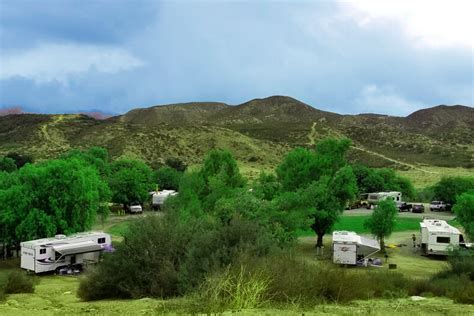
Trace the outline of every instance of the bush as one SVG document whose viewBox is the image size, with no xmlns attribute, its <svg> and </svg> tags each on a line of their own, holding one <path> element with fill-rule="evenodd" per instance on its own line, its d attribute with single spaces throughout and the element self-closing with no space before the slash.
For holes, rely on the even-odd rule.
<svg viewBox="0 0 474 316">
<path fill-rule="evenodd" d="M 106 256 L 100 266 L 82 279 L 78 292 L 79 297 L 85 300 L 94 300 L 110 298 L 170 297 L 183 295 L 199 286 L 204 280 L 206 276 L 230 264 L 244 252 L 248 252 L 254 255 L 260 255 L 268 252 L 270 242 L 265 241 L 266 235 L 259 226 L 251 222 L 243 220 L 233 220 L 227 225 L 218 225 L 211 220 L 203 219 L 189 219 L 185 221 L 181 220 L 173 213 L 169 213 L 163 218 L 152 216 L 135 221 L 125 234 L 123 243 L 118 246 L 115 252 Z"/>
<path fill-rule="evenodd" d="M 4 292 L 5 294 L 28 293 L 34 293 L 34 283 L 32 278 L 27 276 L 23 271 L 12 271 L 9 275 L 5 285 Z"/>
</svg>

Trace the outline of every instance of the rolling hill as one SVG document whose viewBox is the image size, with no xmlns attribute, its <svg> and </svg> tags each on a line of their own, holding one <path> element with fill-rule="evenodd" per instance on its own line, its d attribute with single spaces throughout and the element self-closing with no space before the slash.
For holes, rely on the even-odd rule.
<svg viewBox="0 0 474 316">
<path fill-rule="evenodd" d="M 389 166 L 404 170 L 426 166 L 465 167 L 472 168 L 474 164 L 474 109 L 466 106 L 439 106 L 415 112 L 406 117 L 395 117 L 375 114 L 343 115 L 319 110 L 295 99 L 283 96 L 274 96 L 262 99 L 255 99 L 236 106 L 213 102 L 200 102 L 157 106 L 132 110 L 123 115 L 98 120 L 86 115 L 76 114 L 53 115 L 35 114 L 13 114 L 0 117 L 0 155 L 15 151 L 30 154 L 37 160 L 53 157 L 72 148 L 86 148 L 92 146 L 102 146 L 108 149 L 112 158 L 129 157 L 143 159 L 153 166 L 161 163 L 168 157 L 178 157 L 190 164 L 200 163 L 206 152 L 213 148 L 226 148 L 231 150 L 242 164 L 254 169 L 269 168 L 276 166 L 287 151 L 296 146 L 311 146 L 320 139 L 328 136 L 349 138 L 354 142 L 349 159 L 373 166 Z"/>
</svg>

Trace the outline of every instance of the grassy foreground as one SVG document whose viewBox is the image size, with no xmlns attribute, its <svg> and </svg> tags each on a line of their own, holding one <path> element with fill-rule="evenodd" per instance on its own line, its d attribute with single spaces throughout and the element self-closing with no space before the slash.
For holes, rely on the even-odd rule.
<svg viewBox="0 0 474 316">
<path fill-rule="evenodd" d="M 39 282 L 36 286 L 34 294 L 18 294 L 8 295 L 5 301 L 0 302 L 0 315 L 139 315 L 170 314 L 185 314 L 202 312 L 199 299 L 194 296 L 165 300 L 146 298 L 135 300 L 108 300 L 92 302 L 83 302 L 75 295 L 81 278 L 76 276 L 60 276 L 46 275 L 38 277 Z M 364 314 L 373 315 L 474 315 L 474 305 L 458 304 L 449 299 L 436 297 L 429 297 L 419 301 L 414 301 L 410 298 L 388 298 L 356 301 L 346 304 L 329 303 L 301 308 L 298 304 L 281 306 L 268 305 L 261 309 L 253 310 L 228 311 L 223 314 L 268 315 L 280 314 L 291 315 L 317 315 L 321 314 L 344 315 Z M 447 267 L 447 261 L 423 257 L 414 249 L 410 245 L 410 235 L 418 229 L 419 219 L 400 217 L 396 232 L 388 239 L 387 244 L 397 244 L 402 246 L 388 250 L 389 262 L 397 264 L 397 270 L 402 273 L 417 278 L 427 278 Z M 127 228 L 129 223 L 140 216 L 118 216 L 112 215 L 103 227 L 112 234 L 115 240 L 120 240 L 120 236 Z M 314 249 L 315 237 L 301 237 L 296 250 L 301 256 L 310 262 L 321 259 L 315 253 Z M 367 215 L 359 216 L 343 216 L 338 224 L 338 229 L 347 229 L 364 232 L 363 223 Z M 8 273 L 19 268 L 19 260 L 0 261 L 0 281 L 4 280 Z M 330 236 L 325 236 L 326 252 L 330 249 Z M 363 268 L 351 269 L 355 273 L 361 272 Z M 159 215 L 159 213 L 151 213 L 150 215 Z M 383 269 L 387 268 L 386 264 Z"/>
</svg>

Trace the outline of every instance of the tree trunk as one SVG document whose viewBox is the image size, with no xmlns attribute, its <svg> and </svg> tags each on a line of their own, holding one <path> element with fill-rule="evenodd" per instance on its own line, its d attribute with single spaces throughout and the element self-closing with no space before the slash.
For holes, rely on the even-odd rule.
<svg viewBox="0 0 474 316">
<path fill-rule="evenodd" d="M 324 247 L 323 246 L 323 238 L 324 234 L 317 234 L 317 242 L 315 247 L 318 248 Z"/>
<path fill-rule="evenodd" d="M 385 247 L 384 236 L 380 236 L 380 243 L 381 251 L 384 252 L 385 252 Z"/>
</svg>

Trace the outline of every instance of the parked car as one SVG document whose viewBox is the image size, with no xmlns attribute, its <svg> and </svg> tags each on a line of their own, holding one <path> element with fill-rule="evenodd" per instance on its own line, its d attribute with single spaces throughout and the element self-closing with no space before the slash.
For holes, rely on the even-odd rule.
<svg viewBox="0 0 474 316">
<path fill-rule="evenodd" d="M 399 210 L 399 212 L 403 212 L 404 211 L 408 212 L 411 211 L 412 207 L 412 204 L 409 204 L 405 202 L 399 202 L 398 201 L 397 206 Z"/>
<path fill-rule="evenodd" d="M 448 209 L 447 204 L 443 201 L 432 201 L 430 204 L 430 209 L 432 212 L 437 211 L 446 211 Z"/>
<path fill-rule="evenodd" d="M 424 205 L 422 204 L 414 204 L 412 208 L 412 213 L 424 213 Z"/>
<path fill-rule="evenodd" d="M 138 202 L 133 202 L 129 207 L 130 214 L 131 213 L 142 213 L 143 211 L 141 204 Z"/>
</svg>

